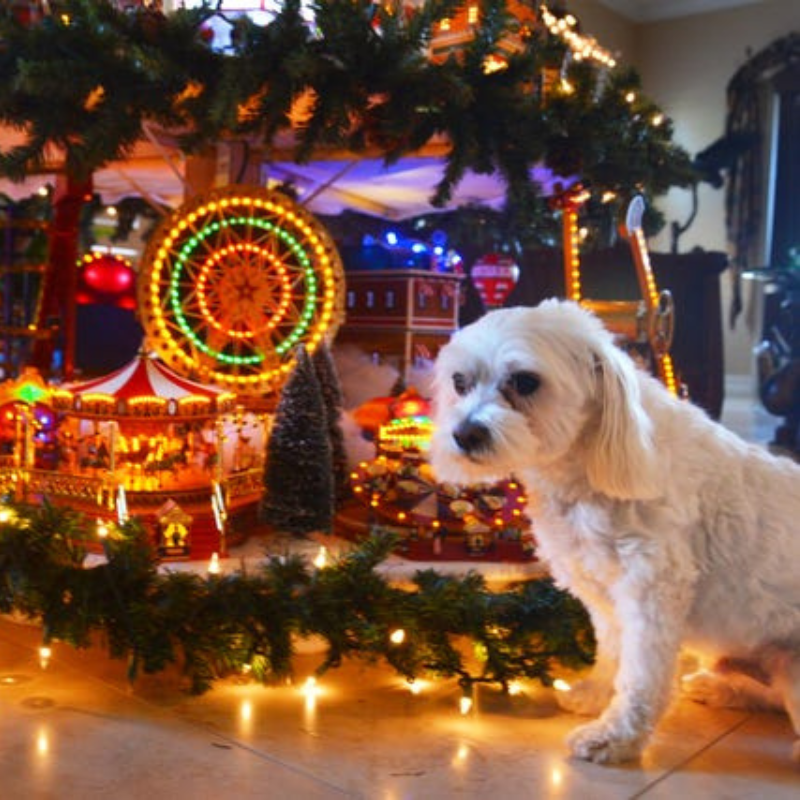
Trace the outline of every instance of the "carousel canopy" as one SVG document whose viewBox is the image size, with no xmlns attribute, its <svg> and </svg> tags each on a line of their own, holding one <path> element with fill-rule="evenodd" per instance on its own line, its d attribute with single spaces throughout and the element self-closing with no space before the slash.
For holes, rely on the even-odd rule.
<svg viewBox="0 0 800 800">
<path fill-rule="evenodd" d="M 232 409 L 236 396 L 220 387 L 202 384 L 181 377 L 151 355 L 139 353 L 130 363 L 109 375 L 63 387 L 54 392 L 54 401 L 57 408 L 77 414 L 89 416 L 182 417 L 211 416 Z"/>
</svg>

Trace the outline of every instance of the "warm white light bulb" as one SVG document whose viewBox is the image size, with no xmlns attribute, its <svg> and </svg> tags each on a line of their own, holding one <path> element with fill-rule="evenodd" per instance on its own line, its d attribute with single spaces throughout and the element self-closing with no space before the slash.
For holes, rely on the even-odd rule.
<svg viewBox="0 0 800 800">
<path fill-rule="evenodd" d="M 321 569 L 325 567 L 327 563 L 327 549 L 325 546 L 321 546 L 315 559 L 314 560 L 314 565 L 317 569 Z"/>
<path fill-rule="evenodd" d="M 401 644 L 405 641 L 406 635 L 404 629 L 396 629 L 391 633 L 389 638 L 392 643 L 397 645 Z"/>
</svg>

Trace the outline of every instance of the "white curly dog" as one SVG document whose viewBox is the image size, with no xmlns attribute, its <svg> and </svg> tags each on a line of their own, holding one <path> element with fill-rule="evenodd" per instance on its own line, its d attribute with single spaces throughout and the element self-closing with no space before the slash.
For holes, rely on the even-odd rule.
<svg viewBox="0 0 800 800">
<path fill-rule="evenodd" d="M 716 659 L 716 669 L 689 677 L 688 688 L 695 699 L 718 705 L 745 707 L 785 706 L 798 736 L 800 730 L 800 466 L 741 440 L 687 401 L 674 398 L 662 384 L 634 365 L 595 316 L 571 302 L 547 301 L 535 308 L 498 309 L 458 332 L 442 350 L 435 365 L 435 422 L 431 459 L 438 479 L 464 483 L 515 475 L 527 486 L 539 549 L 557 582 L 575 594 L 588 608 L 598 641 L 597 660 L 590 676 L 563 696 L 563 704 L 571 710 L 600 717 L 576 729 L 568 740 L 573 755 L 604 764 L 638 758 L 669 701 L 681 644 L 693 645 Z M 793 744 L 793 758 L 800 761 L 799 739 Z"/>
</svg>

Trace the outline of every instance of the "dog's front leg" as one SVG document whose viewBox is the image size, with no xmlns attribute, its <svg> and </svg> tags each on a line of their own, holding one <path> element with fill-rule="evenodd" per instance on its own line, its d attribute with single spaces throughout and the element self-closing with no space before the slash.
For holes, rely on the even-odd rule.
<svg viewBox="0 0 800 800">
<path fill-rule="evenodd" d="M 642 580 L 642 576 L 624 578 L 612 591 L 620 633 L 620 657 L 618 670 L 614 683 L 614 699 L 600 718 L 575 730 L 569 738 L 570 751 L 577 757 L 599 763 L 616 763 L 637 758 L 641 753 L 651 732 L 669 702 L 676 661 L 689 604 L 690 586 L 683 586 L 667 573 Z"/>
</svg>

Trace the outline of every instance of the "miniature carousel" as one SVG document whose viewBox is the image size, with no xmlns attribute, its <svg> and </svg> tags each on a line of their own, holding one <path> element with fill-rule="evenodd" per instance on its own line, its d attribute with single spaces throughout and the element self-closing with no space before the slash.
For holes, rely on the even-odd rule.
<svg viewBox="0 0 800 800">
<path fill-rule="evenodd" d="M 361 463 L 351 476 L 354 493 L 367 513 L 369 531 L 388 531 L 399 535 L 403 552 L 410 558 L 427 559 L 457 559 L 465 556 L 508 561 L 528 560 L 534 557 L 535 544 L 529 521 L 524 512 L 527 501 L 523 487 L 516 480 L 507 480 L 494 484 L 463 486 L 438 482 L 427 459 L 432 429 L 428 402 L 412 389 L 395 398 L 387 399 L 387 420 L 377 428 L 377 458 Z M 369 403 L 369 415 L 375 416 L 375 403 Z"/>
<path fill-rule="evenodd" d="M 164 558 L 203 558 L 214 552 L 225 553 L 227 542 L 226 518 L 256 507 L 262 490 L 261 477 L 265 416 L 244 412 L 233 392 L 181 378 L 152 356 L 141 352 L 132 362 L 108 376 L 52 390 L 53 408 L 62 415 L 57 435 L 57 458 L 54 471 L 34 471 L 29 477 L 26 492 L 64 501 L 101 519 L 113 515 L 119 519 L 130 515 L 140 517 L 154 532 L 159 554 Z"/>
</svg>

